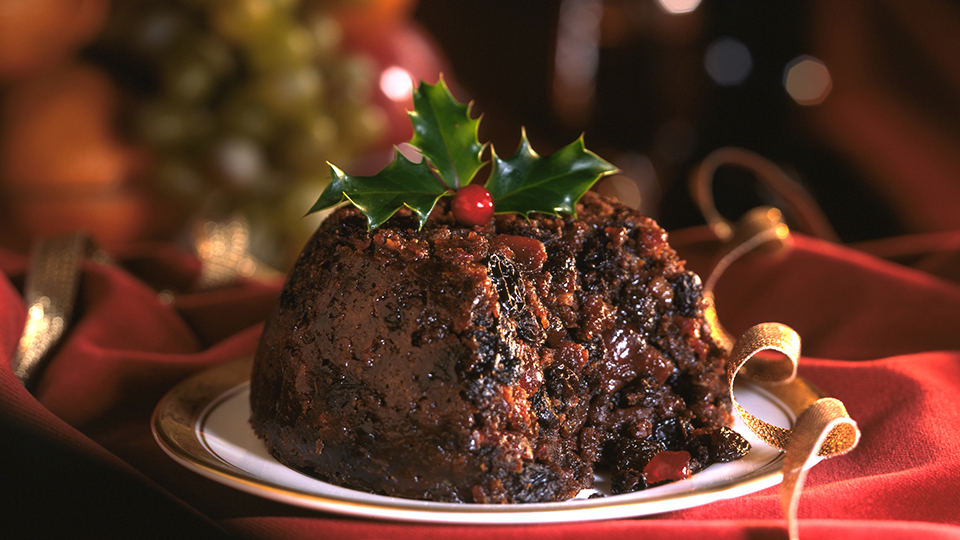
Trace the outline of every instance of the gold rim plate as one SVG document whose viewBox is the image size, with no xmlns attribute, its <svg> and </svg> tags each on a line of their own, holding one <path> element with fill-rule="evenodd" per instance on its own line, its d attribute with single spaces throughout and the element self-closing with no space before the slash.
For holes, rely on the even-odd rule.
<svg viewBox="0 0 960 540">
<path fill-rule="evenodd" d="M 249 376 L 253 358 L 244 358 L 205 370 L 179 383 L 160 402 L 154 412 L 151 424 L 155 440 L 170 457 L 185 467 L 217 482 L 272 500 L 330 513 L 377 519 L 442 523 L 499 524 L 550 523 L 612 519 L 651 515 L 698 506 L 755 492 L 781 483 L 783 453 L 757 439 L 740 421 L 733 427 L 750 441 L 753 450 L 745 457 L 735 462 L 716 464 L 684 480 L 630 494 L 588 498 L 594 492 L 606 493 L 606 483 L 599 478 L 597 490 L 582 493 L 571 501 L 515 505 L 461 504 L 411 500 L 365 493 L 332 485 L 287 468 L 269 455 L 249 424 Z M 776 388 L 761 387 L 748 381 L 738 381 L 737 400 L 757 416 L 782 427 L 791 427 L 796 417 L 789 404 L 790 396 L 778 396 Z M 802 381 L 811 393 L 823 395 L 817 389 Z"/>
</svg>

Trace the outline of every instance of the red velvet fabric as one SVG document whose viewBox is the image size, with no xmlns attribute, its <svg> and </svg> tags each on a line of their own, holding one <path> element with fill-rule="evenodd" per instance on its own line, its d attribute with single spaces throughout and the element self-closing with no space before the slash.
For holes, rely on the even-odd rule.
<svg viewBox="0 0 960 540">
<path fill-rule="evenodd" d="M 403 538 L 448 537 L 557 538 L 610 537 L 746 539 L 784 538 L 777 489 L 654 517 L 579 524 L 520 526 L 429 525 L 348 518 L 288 506 L 245 494 L 201 477 L 170 460 L 152 440 L 149 421 L 153 408 L 166 391 L 190 374 L 253 352 L 264 320 L 282 284 L 246 281 L 225 289 L 194 293 L 184 288 L 197 273 L 196 259 L 165 244 L 116 253 L 117 264 L 84 263 L 76 322 L 30 395 L 8 367 L 25 320 L 22 286 L 28 259 L 0 250 L 0 509 L 5 537 L 76 537 L 88 533 L 99 538 Z M 778 321 L 794 326 L 805 342 L 800 374 L 845 404 L 864 434 L 853 453 L 822 462 L 810 472 L 800 504 L 800 534 L 806 539 L 960 538 L 960 431 L 960 273 L 919 271 L 852 249 L 797 235 L 792 250 L 780 255 L 751 255 L 730 267 L 716 286 L 720 318 L 734 335 L 759 321 Z M 675 232 L 671 241 L 693 269 L 708 274 L 718 247 L 695 230 Z M 156 292 L 163 289 L 177 291 L 173 304 L 162 303 Z"/>
</svg>

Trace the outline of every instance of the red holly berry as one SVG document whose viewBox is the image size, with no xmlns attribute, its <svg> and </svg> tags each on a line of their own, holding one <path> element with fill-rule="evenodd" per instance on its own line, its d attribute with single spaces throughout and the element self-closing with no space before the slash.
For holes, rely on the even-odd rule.
<svg viewBox="0 0 960 540">
<path fill-rule="evenodd" d="M 690 476 L 690 470 L 689 466 L 690 458 L 690 454 L 686 451 L 661 451 L 655 455 L 644 468 L 643 475 L 648 485 L 652 485 L 667 481 L 671 481 L 683 479 Z"/>
<path fill-rule="evenodd" d="M 466 225 L 472 226 L 484 223 L 491 218 L 494 212 L 494 206 L 492 196 L 489 191 L 479 184 L 470 184 L 459 189 L 454 195 L 452 203 L 452 210 L 455 218 L 460 222 Z"/>
</svg>

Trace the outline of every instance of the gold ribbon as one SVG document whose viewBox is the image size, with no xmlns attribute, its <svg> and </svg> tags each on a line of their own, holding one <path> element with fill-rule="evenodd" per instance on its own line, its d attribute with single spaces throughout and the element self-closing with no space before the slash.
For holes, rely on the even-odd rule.
<svg viewBox="0 0 960 540">
<path fill-rule="evenodd" d="M 716 264 L 704 287 L 705 315 L 715 340 L 729 352 L 727 375 L 730 395 L 735 409 L 745 423 L 761 440 L 785 452 L 780 497 L 791 540 L 798 539 L 797 515 L 799 500 L 807 470 L 820 459 L 845 454 L 857 445 L 860 435 L 856 422 L 850 418 L 842 402 L 834 398 L 824 397 L 796 376 L 801 347 L 800 338 L 793 329 L 778 323 L 763 323 L 750 328 L 735 343 L 720 323 L 716 310 L 713 289 L 720 276 L 734 262 L 752 251 L 781 252 L 789 247 L 790 232 L 777 208 L 759 207 L 743 216 L 737 225 L 729 222 L 718 212 L 714 203 L 712 185 L 715 172 L 722 166 L 734 166 L 752 171 L 756 179 L 771 188 L 792 207 L 794 215 L 809 234 L 830 241 L 838 241 L 836 234 L 812 197 L 775 164 L 760 155 L 741 148 L 726 147 L 718 149 L 708 155 L 690 177 L 690 192 L 716 236 L 727 245 L 726 251 Z M 792 428 L 784 428 L 770 424 L 754 416 L 740 406 L 733 393 L 736 376 L 741 373 L 763 385 L 778 385 L 777 394 L 798 416 Z"/>
<path fill-rule="evenodd" d="M 820 459 L 846 454 L 857 445 L 860 435 L 856 422 L 849 416 L 842 402 L 834 398 L 820 397 L 796 377 L 801 345 L 799 335 L 788 326 L 777 323 L 762 323 L 749 329 L 734 343 L 728 360 L 727 375 L 730 395 L 735 409 L 748 427 L 763 441 L 786 452 L 782 469 L 783 477 L 780 489 L 781 506 L 786 519 L 789 535 L 792 540 L 799 538 L 797 519 L 799 500 L 807 470 Z M 734 394 L 735 379 L 740 373 L 763 385 L 781 385 L 777 393 L 798 416 L 793 428 L 784 428 L 770 424 L 751 414 L 738 403 Z M 715 309 L 709 296 L 708 311 L 716 321 Z M 775 356 L 757 356 L 768 351 L 779 353 Z"/>
<path fill-rule="evenodd" d="M 721 167 L 734 167 L 750 171 L 756 180 L 775 192 L 781 200 L 790 207 L 791 213 L 797 221 L 801 229 L 812 236 L 833 242 L 839 242 L 838 236 L 812 196 L 798 183 L 773 162 L 762 156 L 747 149 L 734 147 L 723 147 L 715 150 L 706 156 L 690 176 L 688 187 L 695 204 L 699 207 L 709 226 L 721 241 L 739 244 L 736 237 L 742 228 L 739 224 L 735 225 L 722 216 L 716 207 L 713 194 L 713 183 L 715 174 Z"/>
</svg>

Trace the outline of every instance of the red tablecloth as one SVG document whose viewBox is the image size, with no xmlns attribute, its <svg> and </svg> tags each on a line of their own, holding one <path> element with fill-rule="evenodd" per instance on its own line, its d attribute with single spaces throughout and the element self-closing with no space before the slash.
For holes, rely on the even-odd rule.
<svg viewBox="0 0 960 540">
<path fill-rule="evenodd" d="M 68 336 L 47 367 L 33 396 L 25 390 L 8 367 L 26 318 L 22 290 L 28 258 L 0 250 L 0 461 L 0 537 L 201 538 L 421 538 L 430 536 L 467 538 L 697 537 L 705 539 L 783 538 L 777 489 L 655 517 L 562 525 L 510 526 L 429 525 L 348 518 L 283 505 L 227 488 L 185 469 L 166 456 L 150 436 L 150 413 L 166 391 L 191 373 L 253 353 L 263 322 L 282 284 L 247 281 L 225 289 L 177 294 L 172 304 L 161 302 L 157 290 L 181 291 L 198 272 L 195 258 L 170 246 L 145 246 L 115 254 L 116 264 L 84 263 L 78 312 Z M 960 276 L 942 264 L 939 277 L 885 261 L 853 249 L 797 235 L 794 249 L 782 256 L 749 256 L 730 267 L 717 286 L 717 303 L 722 321 L 735 334 L 758 322 L 777 321 L 793 326 L 805 340 L 800 374 L 845 404 L 864 434 L 859 446 L 850 454 L 824 461 L 810 472 L 800 504 L 800 533 L 802 538 L 956 538 L 960 536 L 960 324 Z M 679 230 L 674 243 L 693 269 L 707 273 L 717 246 Z"/>
</svg>

